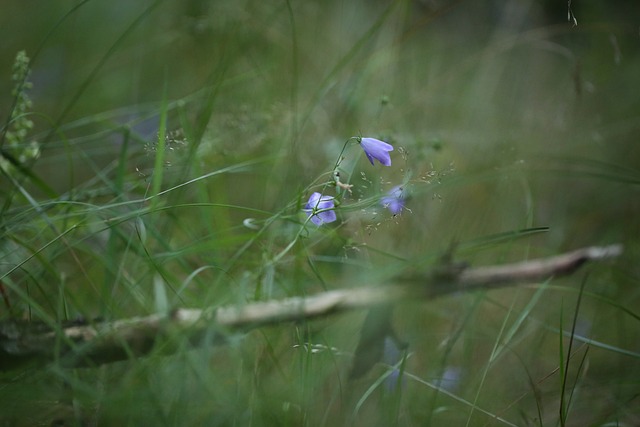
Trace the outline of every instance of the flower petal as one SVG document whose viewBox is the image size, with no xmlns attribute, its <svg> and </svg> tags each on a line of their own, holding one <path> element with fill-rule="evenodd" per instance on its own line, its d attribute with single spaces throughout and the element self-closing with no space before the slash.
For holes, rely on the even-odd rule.
<svg viewBox="0 0 640 427">
<path fill-rule="evenodd" d="M 317 217 L 324 223 L 329 223 L 333 222 L 337 220 L 337 216 L 334 210 L 330 210 L 322 212 L 318 213 L 316 216 L 313 217 Z"/>
<path fill-rule="evenodd" d="M 386 196 L 381 199 L 380 202 L 383 207 L 388 208 L 390 212 L 394 215 L 400 214 L 404 207 L 405 202 L 405 198 L 404 189 L 402 185 L 394 187 L 388 192 Z"/>
<path fill-rule="evenodd" d="M 318 226 L 335 221 L 337 220 L 337 216 L 334 210 L 335 206 L 333 197 L 329 196 L 324 196 L 317 192 L 313 192 L 303 210 L 314 224 Z"/>
<path fill-rule="evenodd" d="M 305 210 L 310 209 L 314 209 L 318 203 L 321 197 L 321 194 L 317 192 L 314 192 L 310 197 L 306 205 L 305 206 Z"/>
<path fill-rule="evenodd" d="M 383 141 L 373 138 L 360 138 L 359 141 L 361 146 L 372 165 L 374 164 L 374 159 L 379 161 L 382 165 L 387 166 L 391 166 L 391 161 L 389 153 L 391 151 L 393 151 L 393 146 Z"/>
</svg>

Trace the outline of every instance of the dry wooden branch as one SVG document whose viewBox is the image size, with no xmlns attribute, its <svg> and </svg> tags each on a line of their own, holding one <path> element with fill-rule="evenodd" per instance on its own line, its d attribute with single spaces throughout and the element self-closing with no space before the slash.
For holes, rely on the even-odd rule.
<svg viewBox="0 0 640 427">
<path fill-rule="evenodd" d="M 90 366 L 122 360 L 149 353 L 160 338 L 178 334 L 198 341 L 204 336 L 209 337 L 208 341 L 223 340 L 230 333 L 241 332 L 268 325 L 291 321 L 306 320 L 350 310 L 368 308 L 397 302 L 406 299 L 429 299 L 452 293 L 494 288 L 523 283 L 531 283 L 558 276 L 570 274 L 586 262 L 618 257 L 622 252 L 621 244 L 604 247 L 589 247 L 552 257 L 499 266 L 445 270 L 410 281 L 390 285 L 331 291 L 304 298 L 291 298 L 275 301 L 252 303 L 243 306 L 202 309 L 178 309 L 164 315 L 159 314 L 123 320 L 71 326 L 53 330 L 13 321 L 0 323 L 0 370 L 9 369 L 16 364 L 22 364 L 25 360 L 43 362 L 58 360 L 66 366 Z"/>
</svg>

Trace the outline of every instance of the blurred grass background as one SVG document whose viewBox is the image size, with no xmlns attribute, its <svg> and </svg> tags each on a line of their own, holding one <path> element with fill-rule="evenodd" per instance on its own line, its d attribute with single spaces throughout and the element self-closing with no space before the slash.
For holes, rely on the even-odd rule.
<svg viewBox="0 0 640 427">
<path fill-rule="evenodd" d="M 168 357 L 158 355 L 89 369 L 22 369 L 0 376 L 0 419 L 4 425 L 557 425 L 630 426 L 639 424 L 640 358 L 638 236 L 639 133 L 640 127 L 638 9 L 633 3 L 572 2 L 577 27 L 568 22 L 566 1 L 391 1 L 259 2 L 255 1 L 39 2 L 6 1 L 3 5 L 0 45 L 0 108 L 7 132 L 13 104 L 12 63 L 19 50 L 31 57 L 30 90 L 33 129 L 14 147 L 3 140 L 3 152 L 16 157 L 36 141 L 41 155 L 24 163 L 36 178 L 9 166 L 1 177 L 0 275 L 6 298 L 0 310 L 1 319 L 20 318 L 57 325 L 66 320 L 141 316 L 172 307 L 218 306 L 382 283 L 395 271 L 426 271 L 454 242 L 459 244 L 455 257 L 479 265 L 519 261 L 591 245 L 624 243 L 625 255 L 616 262 L 591 266 L 572 277 L 532 286 L 402 305 L 393 318 L 398 333 L 409 345 L 401 388 L 378 383 L 389 367 L 379 365 L 362 380 L 346 381 L 364 312 L 303 324 L 286 324 L 232 337 L 228 345 L 193 349 L 175 336 L 180 351 Z M 317 229 L 303 226 L 302 205 L 327 182 L 347 138 L 360 135 L 380 138 L 393 144 L 392 167 L 371 166 L 355 145 L 345 150 L 341 179 L 355 185 L 338 210 L 338 222 Z M 412 194 L 405 211 L 395 218 L 378 205 L 379 196 L 402 182 Z M 572 358 L 565 362 L 573 328 Z M 577 302 L 582 284 L 585 290 L 577 313 Z M 305 351 L 307 343 L 318 345 L 316 352 Z"/>
</svg>

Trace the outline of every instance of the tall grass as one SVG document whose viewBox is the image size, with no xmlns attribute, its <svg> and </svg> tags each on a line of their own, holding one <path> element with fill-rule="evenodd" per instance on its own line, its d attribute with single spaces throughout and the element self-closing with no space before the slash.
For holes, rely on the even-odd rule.
<svg viewBox="0 0 640 427">
<path fill-rule="evenodd" d="M 43 369 L 24 366 L 0 374 L 0 419 L 8 425 L 268 425 L 637 425 L 640 364 L 638 266 L 638 101 L 633 90 L 639 70 L 635 24 L 612 7 L 573 4 L 577 27 L 566 21 L 566 10 L 545 10 L 536 2 L 203 2 L 108 3 L 93 0 L 66 8 L 53 3 L 34 9 L 9 1 L 2 50 L 6 64 L 0 71 L 3 116 L 0 239 L 1 320 L 22 319 L 60 329 L 66 322 L 115 320 L 186 307 L 216 307 L 389 282 L 397 275 L 427 273 L 452 246 L 455 258 L 479 265 L 518 261 L 590 245 L 624 242 L 626 255 L 618 262 L 589 267 L 585 273 L 532 286 L 408 303 L 395 308 L 394 330 L 409 346 L 356 381 L 347 377 L 365 313 L 352 313 L 306 323 L 285 324 L 227 337 L 226 345 L 213 345 L 215 326 L 195 346 L 179 335 L 167 337 L 146 357 L 91 368 L 69 369 L 56 361 Z M 337 221 L 316 228 L 302 210 L 314 190 L 338 198 Z M 391 168 L 370 164 L 352 137 L 376 137 L 394 145 Z M 393 215 L 379 202 L 392 187 L 402 184 L 410 196 L 401 215 Z M 21 86 L 11 79 L 9 59 L 23 49 L 31 61 Z M 28 131 L 19 139 L 7 139 L 18 125 Z M 335 187 L 335 171 L 351 191 Z M 24 155 L 37 145 L 40 157 Z M 25 36 L 25 21 L 36 24 Z"/>
</svg>

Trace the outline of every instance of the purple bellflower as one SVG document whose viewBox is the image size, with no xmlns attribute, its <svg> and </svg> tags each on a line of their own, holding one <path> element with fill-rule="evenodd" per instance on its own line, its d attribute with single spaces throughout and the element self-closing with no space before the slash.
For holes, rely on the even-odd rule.
<svg viewBox="0 0 640 427">
<path fill-rule="evenodd" d="M 374 159 L 379 161 L 382 165 L 387 166 L 391 166 L 391 159 L 389 153 L 391 151 L 393 151 L 393 146 L 385 142 L 372 138 L 358 138 L 358 142 L 359 142 L 371 164 L 374 165 Z"/>
<path fill-rule="evenodd" d="M 404 383 L 399 367 L 394 366 L 402 360 L 403 356 L 401 350 L 391 337 L 386 337 L 384 343 L 383 358 L 383 362 L 393 367 L 392 371 L 384 381 L 388 392 L 392 392 L 396 390 L 398 386 L 403 387 Z"/>
<path fill-rule="evenodd" d="M 334 198 L 330 196 L 324 196 L 317 192 L 313 192 L 303 210 L 314 224 L 318 226 L 336 221 L 337 217 L 334 208 L 335 210 Z"/>
<path fill-rule="evenodd" d="M 452 366 L 448 366 L 441 375 L 436 381 L 437 386 L 449 392 L 454 393 L 458 390 L 463 378 L 463 372 L 460 367 Z"/>
<path fill-rule="evenodd" d="M 389 209 L 390 212 L 394 215 L 398 215 L 404 209 L 405 199 L 405 191 L 404 186 L 400 185 L 392 188 L 387 194 L 387 195 L 380 200 L 380 204 L 384 207 Z"/>
</svg>

